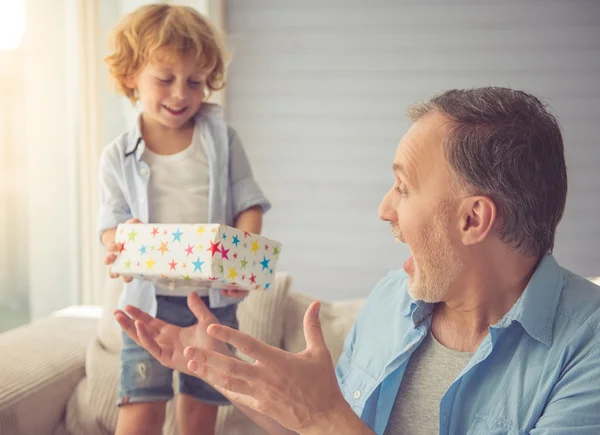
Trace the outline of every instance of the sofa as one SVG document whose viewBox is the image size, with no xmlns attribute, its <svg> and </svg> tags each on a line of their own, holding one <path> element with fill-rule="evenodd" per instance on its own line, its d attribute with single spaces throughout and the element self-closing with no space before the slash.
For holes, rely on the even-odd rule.
<svg viewBox="0 0 600 435">
<path fill-rule="evenodd" d="M 117 419 L 116 401 L 118 385 L 121 338 L 120 330 L 112 315 L 123 282 L 116 280 L 107 280 L 103 309 L 75 309 L 65 310 L 25 326 L 0 335 L 0 435 L 104 435 L 114 433 Z M 241 330 L 271 345 L 293 352 L 300 352 L 305 346 L 302 324 L 304 314 L 313 298 L 301 293 L 291 291 L 291 277 L 281 272 L 276 278 L 275 288 L 267 292 L 253 292 L 239 305 L 238 316 Z M 326 343 L 335 362 L 340 355 L 345 337 L 363 303 L 362 299 L 334 302 L 323 302 L 320 315 Z M 256 435 L 264 433 L 233 406 L 224 406 L 219 409 L 217 420 L 217 434 L 238 435 Z M 167 404 L 167 415 L 163 434 L 178 434 L 174 400 Z"/>
</svg>

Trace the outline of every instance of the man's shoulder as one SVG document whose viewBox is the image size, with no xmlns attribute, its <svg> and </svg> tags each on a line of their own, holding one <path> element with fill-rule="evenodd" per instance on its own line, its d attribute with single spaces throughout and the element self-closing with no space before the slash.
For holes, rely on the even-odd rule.
<svg viewBox="0 0 600 435">
<path fill-rule="evenodd" d="M 562 269 L 563 283 L 561 294 L 557 306 L 557 313 L 561 314 L 569 319 L 575 326 L 588 325 L 591 329 L 595 331 L 596 338 L 600 343 L 600 286 L 564 268 Z"/>
</svg>

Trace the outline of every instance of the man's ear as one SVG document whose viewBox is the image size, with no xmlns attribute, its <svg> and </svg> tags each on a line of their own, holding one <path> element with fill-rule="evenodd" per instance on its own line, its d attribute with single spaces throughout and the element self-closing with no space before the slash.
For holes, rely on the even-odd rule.
<svg viewBox="0 0 600 435">
<path fill-rule="evenodd" d="M 462 242 L 466 245 L 473 245 L 482 242 L 488 235 L 495 225 L 497 218 L 497 209 L 495 203 L 491 198 L 484 196 L 472 196 L 463 200 L 460 209 L 460 229 Z"/>
</svg>

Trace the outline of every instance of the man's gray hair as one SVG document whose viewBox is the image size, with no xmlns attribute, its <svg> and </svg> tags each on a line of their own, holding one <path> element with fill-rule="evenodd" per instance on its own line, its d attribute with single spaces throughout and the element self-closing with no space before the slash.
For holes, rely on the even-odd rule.
<svg viewBox="0 0 600 435">
<path fill-rule="evenodd" d="M 541 256 L 553 250 L 556 228 L 563 215 L 567 192 L 567 175 L 561 131 L 555 118 L 538 98 L 521 91 L 498 87 L 486 87 L 464 90 L 450 90 L 409 108 L 408 115 L 413 123 L 430 112 L 438 112 L 447 116 L 451 121 L 444 151 L 450 166 L 471 194 L 487 196 L 496 204 L 501 224 L 500 235 L 502 241 L 510 245 L 515 252 L 530 256 Z"/>
</svg>

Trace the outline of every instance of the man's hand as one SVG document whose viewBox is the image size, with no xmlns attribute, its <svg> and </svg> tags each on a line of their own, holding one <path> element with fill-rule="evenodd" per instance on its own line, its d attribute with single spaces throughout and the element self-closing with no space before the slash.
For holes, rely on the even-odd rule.
<svg viewBox="0 0 600 435">
<path fill-rule="evenodd" d="M 212 385 L 231 400 L 255 410 L 273 419 L 290 430 L 303 434 L 320 433 L 338 433 L 340 421 L 358 419 L 344 399 L 339 388 L 330 354 L 324 342 L 318 315 L 320 307 L 319 302 L 314 302 L 307 311 L 304 320 L 304 328 L 307 348 L 298 354 L 293 354 L 267 345 L 243 333 L 221 325 L 211 325 L 208 329 L 208 335 L 235 346 L 239 351 L 257 360 L 254 364 L 249 364 L 233 357 L 198 346 L 185 348 L 185 354 L 190 360 L 188 366 L 189 370 Z"/>
<path fill-rule="evenodd" d="M 200 297 L 193 291 L 188 297 L 188 305 L 190 309 L 198 319 L 198 323 L 189 327 L 184 328 L 169 324 L 153 317 L 134 307 L 128 305 L 125 309 L 126 313 L 117 309 L 114 314 L 117 321 L 125 332 L 138 344 L 143 347 L 163 365 L 184 373 L 191 374 L 187 368 L 188 361 L 183 352 L 186 347 L 192 345 L 231 355 L 231 353 L 226 345 L 207 334 L 207 327 L 218 322 L 214 315 L 209 311 Z"/>
<path fill-rule="evenodd" d="M 112 278 L 118 278 L 120 275 L 111 271 L 110 266 L 117 259 L 117 254 L 121 248 L 121 244 L 115 243 L 115 237 L 116 229 L 106 230 L 102 235 L 103 242 L 107 251 L 107 254 L 105 258 L 104 263 L 109 266 L 109 276 Z M 141 221 L 135 218 L 132 218 L 125 222 L 128 224 L 133 224 L 142 223 Z M 129 276 L 123 276 L 124 282 L 130 282 L 134 279 Z"/>
</svg>

